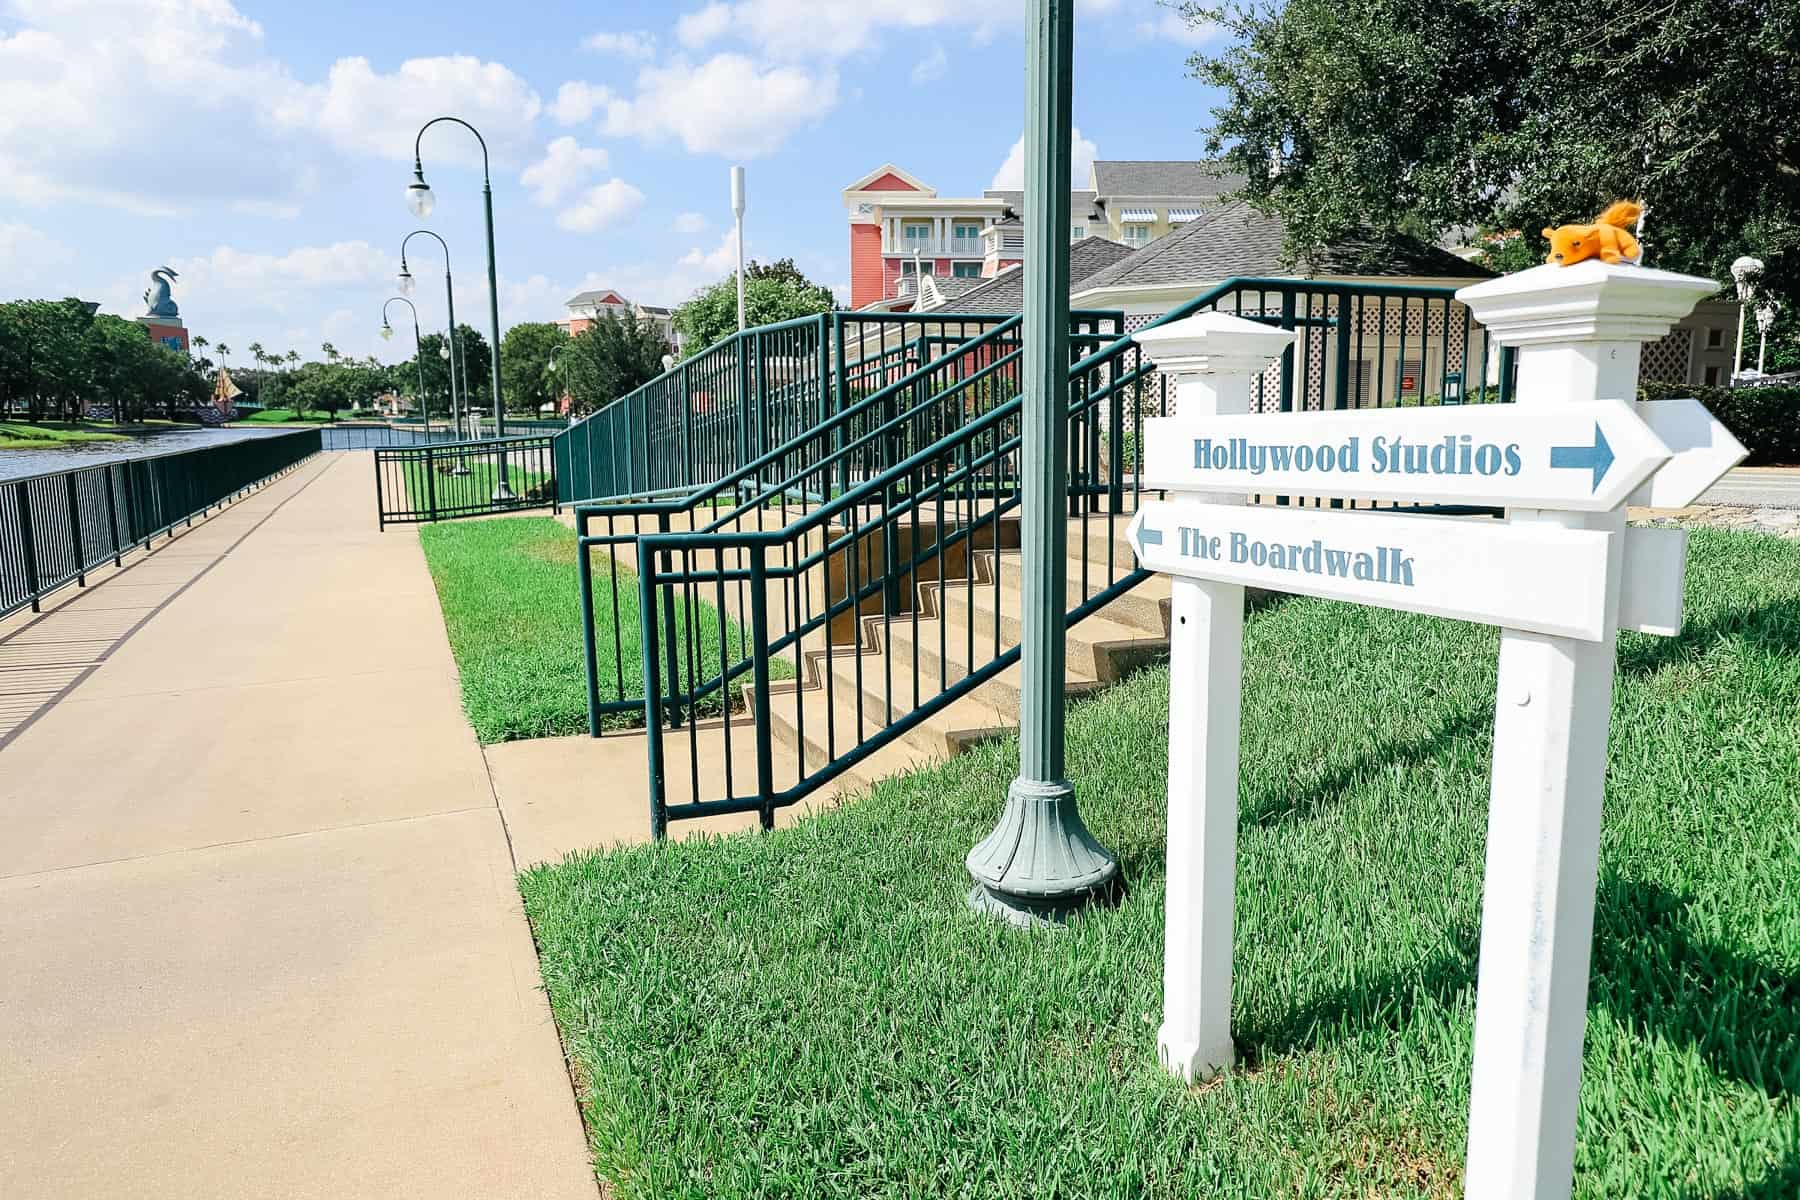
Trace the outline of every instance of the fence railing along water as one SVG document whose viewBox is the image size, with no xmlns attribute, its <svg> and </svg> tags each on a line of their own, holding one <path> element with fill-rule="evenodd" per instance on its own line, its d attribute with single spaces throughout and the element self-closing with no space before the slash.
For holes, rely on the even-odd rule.
<svg viewBox="0 0 1800 1200">
<path fill-rule="evenodd" d="M 557 481 L 551 436 L 538 434 L 504 439 L 394 446 L 374 450 L 379 527 L 514 511 L 557 505 Z"/>
<path fill-rule="evenodd" d="M 767 826 L 778 808 L 795 803 L 1018 662 L 1018 647 L 1001 615 L 999 554 L 1017 545 L 1021 400 L 1017 397 L 1017 317 L 936 360 L 935 369 L 908 371 L 799 438 L 766 451 L 711 487 L 663 497 L 651 486 L 626 502 L 578 506 L 592 732 L 600 734 L 604 717 L 641 703 L 647 728 L 653 832 L 660 836 L 671 819 L 756 811 Z M 1242 278 L 1230 281 L 1150 323 L 1216 310 L 1302 332 L 1302 338 L 1253 388 L 1255 412 L 1509 400 L 1512 356 L 1491 345 L 1447 289 Z M 1120 537 L 1140 498 L 1143 419 L 1171 413 L 1171 392 L 1133 342 L 1100 322 L 1074 331 L 1068 401 L 1070 596 L 1065 617 L 1078 623 L 1146 578 Z M 642 678 L 595 679 L 595 640 L 618 635 L 620 557 L 637 576 Z M 778 779 L 771 721 L 775 659 L 786 659 L 799 684 L 782 686 L 783 712 L 800 752 L 782 757 L 792 774 Z M 591 608 L 592 553 L 604 553 L 614 590 L 611 614 Z M 825 722 L 822 756 L 809 752 L 806 721 Z M 683 796 L 669 797 L 669 778 L 685 779 Z M 1303 497 L 1270 496 L 1262 502 L 1310 503 Z M 991 590 L 992 603 L 976 604 L 976 589 Z"/>
<path fill-rule="evenodd" d="M 72 582 L 85 586 L 87 574 L 106 564 L 121 565 L 125 555 L 281 473 L 320 451 L 321 438 L 318 430 L 298 430 L 291 433 L 44 474 L 0 483 L 0 617 L 28 606 L 36 611 L 43 596 Z"/>
</svg>

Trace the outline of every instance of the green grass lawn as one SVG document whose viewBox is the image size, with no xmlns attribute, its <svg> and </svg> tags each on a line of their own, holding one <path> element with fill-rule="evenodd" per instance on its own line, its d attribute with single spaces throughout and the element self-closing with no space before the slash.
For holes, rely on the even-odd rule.
<svg viewBox="0 0 1800 1200">
<path fill-rule="evenodd" d="M 421 457 L 398 465 L 404 475 L 408 498 L 415 512 L 425 513 L 434 501 L 438 512 L 488 512 L 500 473 L 497 462 L 475 458 L 461 459 L 469 469 L 466 475 L 453 475 L 443 468 L 456 460 L 445 458 L 428 474 L 425 462 Z M 550 499 L 542 494 L 542 486 L 549 477 L 548 470 L 531 469 L 531 465 L 542 464 L 547 467 L 547 455 L 512 455 L 507 463 L 506 478 L 515 495 L 529 506 L 549 507 Z"/>
<path fill-rule="evenodd" d="M 48 449 L 70 444 L 88 442 L 104 442 L 126 440 L 124 436 L 102 426 L 81 422 L 70 423 L 53 421 L 34 422 L 22 421 L 0 421 L 0 449 Z"/>
<path fill-rule="evenodd" d="M 384 420 L 379 415 L 372 413 L 356 415 L 340 410 L 333 418 L 322 411 L 310 410 L 305 413 L 299 413 L 291 409 L 273 408 L 245 414 L 238 419 L 238 423 L 269 424 L 324 424 L 336 422 L 353 421 Z"/>
<path fill-rule="evenodd" d="M 587 716 L 580 601 L 574 533 L 552 518 L 520 517 L 422 525 L 419 536 L 437 589 L 461 682 L 465 710 L 482 743 L 587 732 Z M 636 575 L 620 567 L 615 574 L 596 553 L 593 590 L 602 701 L 642 698 L 639 590 Z M 717 609 L 698 602 L 692 618 L 703 633 L 701 677 L 718 671 Z M 642 726 L 642 710 L 636 707 L 606 717 L 608 727 Z M 736 622 L 728 623 L 728 646 L 735 656 L 744 644 Z M 770 664 L 773 678 L 792 678 L 792 665 L 778 658 Z M 684 636 L 690 614 L 676 607 L 678 637 Z M 703 703 L 699 711 L 718 711 L 716 693 L 709 706 Z"/>
<path fill-rule="evenodd" d="M 1467 1109 L 1497 630 L 1302 598 L 1256 613 L 1247 623 L 1234 1027 L 1243 1062 L 1219 1082 L 1186 1089 L 1155 1065 L 1161 989 L 1167 668 L 1149 669 L 1069 713 L 1067 762 L 1090 827 L 1123 858 L 1126 895 L 1055 935 L 1014 930 L 966 912 L 964 854 L 992 826 L 1017 763 L 1017 741 L 991 743 L 939 768 L 884 782 L 862 800 L 773 833 L 585 854 L 520 878 L 549 994 L 578 1078 L 596 1166 L 620 1197 L 1443 1197 L 1459 1195 Z M 1577 1153 L 1577 1196 L 1772 1199 L 1800 1194 L 1800 541 L 1699 531 L 1692 538 L 1686 632 L 1678 640 L 1622 637 Z"/>
</svg>

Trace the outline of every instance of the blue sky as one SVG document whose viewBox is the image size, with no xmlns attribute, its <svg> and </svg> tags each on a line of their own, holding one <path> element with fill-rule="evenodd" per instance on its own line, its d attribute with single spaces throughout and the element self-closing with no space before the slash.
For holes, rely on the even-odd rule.
<svg viewBox="0 0 1800 1200">
<path fill-rule="evenodd" d="M 847 291 L 847 235 L 840 189 L 889 159 L 952 196 L 989 187 L 1020 135 L 1023 110 L 1023 5 L 1017 0 L 689 0 L 682 3 L 363 4 L 185 0 L 0 0 L 0 296 L 76 294 L 133 317 L 150 268 L 167 263 L 183 275 L 175 291 L 190 330 L 243 351 L 252 341 L 314 357 L 325 339 L 344 352 L 399 357 L 407 348 L 374 337 L 403 236 L 416 225 L 403 204 L 414 134 L 424 117 L 454 112 L 482 128 L 492 152 L 503 323 L 557 317 L 568 294 L 604 284 L 642 301 L 672 304 L 730 269 L 728 166 L 748 167 L 747 251 L 754 258 L 794 257 L 812 276 Z M 1204 38 L 1152 0 L 1079 0 L 1074 107 L 1079 157 L 1197 158 L 1212 94 L 1186 75 L 1185 59 Z M 429 222 L 455 255 L 458 318 L 487 328 L 479 169 L 473 138 L 441 125 L 428 134 L 423 157 L 439 203 Z M 442 326 L 442 292 L 435 244 L 413 241 L 422 323 Z"/>
</svg>

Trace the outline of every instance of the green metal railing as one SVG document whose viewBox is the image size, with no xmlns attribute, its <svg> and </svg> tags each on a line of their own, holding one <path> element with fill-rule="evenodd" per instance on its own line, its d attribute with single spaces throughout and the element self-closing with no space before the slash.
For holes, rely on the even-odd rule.
<svg viewBox="0 0 1800 1200">
<path fill-rule="evenodd" d="M 656 528 L 592 536 L 586 523 L 608 510 L 601 505 L 582 517 L 582 589 L 590 596 L 589 552 L 634 544 L 653 833 L 661 837 L 671 820 L 731 812 L 757 812 L 763 823 L 1018 662 L 1003 628 L 997 552 L 1015 545 L 1021 403 L 1017 395 L 1018 326 L 1012 323 L 986 343 L 970 341 L 980 365 L 951 379 L 918 378 L 908 404 L 746 467 L 730 507 L 699 523 L 689 507 L 655 512 Z M 1510 399 L 1511 355 L 1496 351 L 1447 289 L 1241 278 L 1225 283 L 1151 322 L 1160 324 L 1202 311 L 1220 311 L 1302 332 L 1302 338 L 1253 387 L 1253 412 Z M 1144 419 L 1171 413 L 1171 390 L 1130 338 L 1084 330 L 1074 336 L 1068 395 L 1071 552 L 1069 622 L 1076 623 L 1148 577 L 1122 545 L 1122 531 L 1140 499 Z M 780 758 L 791 773 L 780 778 L 773 748 L 772 662 L 786 658 L 821 704 L 796 697 L 783 716 L 799 752 Z M 607 703 L 591 685 L 595 617 L 588 614 L 591 728 L 598 734 L 602 712 L 632 703 L 621 670 L 619 693 Z M 987 407 L 966 402 L 986 382 L 1006 380 L 1011 389 Z M 858 455 L 873 456 L 874 470 L 846 471 Z M 978 589 L 992 589 L 985 614 L 976 602 Z M 702 763 L 723 763 L 722 778 L 702 770 Z M 674 512 L 685 514 L 689 529 L 672 526 Z"/>
<path fill-rule="evenodd" d="M 88 573 L 108 563 L 121 566 L 124 556 L 240 495 L 282 473 L 320 451 L 322 438 L 316 429 L 247 439 L 216 446 L 126 460 L 0 482 L 0 617 L 28 606 L 37 611 L 42 597 L 71 582 L 85 587 Z"/>
<path fill-rule="evenodd" d="M 1004 320 L 989 314 L 879 314 L 832 312 L 744 330 L 695 355 L 556 436 L 557 472 L 564 504 L 705 485 L 824 422 L 856 400 Z"/>
<path fill-rule="evenodd" d="M 590 732 L 598 737 L 607 721 L 642 714 L 641 676 L 623 670 L 630 633 L 621 624 L 620 595 L 636 562 L 635 542 L 642 533 L 699 528 L 733 507 L 754 513 L 759 528 L 765 520 L 783 524 L 792 516 L 885 470 L 918 449 L 1018 394 L 1018 377 L 1011 364 L 1019 348 L 1019 317 L 1004 318 L 967 342 L 927 337 L 924 363 L 859 396 L 824 421 L 719 478 L 702 485 L 575 505 L 575 520 L 582 547 L 578 559 L 585 615 L 584 629 Z M 1116 339 L 1124 326 L 1121 313 L 1081 312 L 1072 315 L 1072 347 Z M 607 574 L 610 612 L 592 613 L 595 552 Z M 609 641 L 614 671 L 603 679 L 597 669 L 599 643 Z M 678 621 L 672 605 L 665 605 L 664 621 L 671 644 Z"/>
</svg>

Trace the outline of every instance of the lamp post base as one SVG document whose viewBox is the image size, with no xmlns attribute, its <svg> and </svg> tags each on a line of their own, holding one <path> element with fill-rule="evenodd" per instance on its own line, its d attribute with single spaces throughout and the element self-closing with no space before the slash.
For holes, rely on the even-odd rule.
<svg viewBox="0 0 1800 1200">
<path fill-rule="evenodd" d="M 492 502 L 511 502 L 518 498 L 506 483 L 502 482 L 496 486 L 491 496 Z"/>
<path fill-rule="evenodd" d="M 967 855 L 966 864 L 976 884 L 969 897 L 971 908 L 1021 926 L 1060 924 L 1095 900 L 1107 898 L 1118 882 L 1119 865 L 1115 856 L 1095 840 L 1080 818 L 1072 785 L 1065 781 L 1041 781 L 1018 778 L 1010 785 L 1005 809 L 995 829 Z"/>
</svg>

